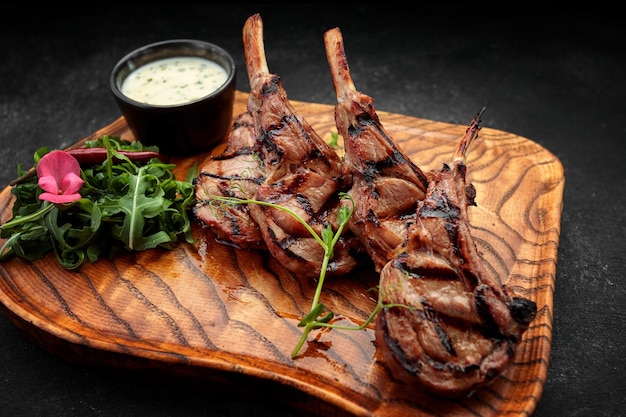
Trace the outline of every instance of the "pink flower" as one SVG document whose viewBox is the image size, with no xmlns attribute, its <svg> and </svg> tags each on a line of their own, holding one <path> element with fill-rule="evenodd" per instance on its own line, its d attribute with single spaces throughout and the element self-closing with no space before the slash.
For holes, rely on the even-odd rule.
<svg viewBox="0 0 626 417">
<path fill-rule="evenodd" d="M 38 198 L 55 203 L 68 203 L 80 199 L 81 195 L 78 193 L 84 182 L 80 176 L 80 166 L 76 158 L 64 151 L 59 150 L 55 150 L 44 155 L 39 161 L 36 168 L 38 179 L 38 185 L 45 191 Z"/>
</svg>

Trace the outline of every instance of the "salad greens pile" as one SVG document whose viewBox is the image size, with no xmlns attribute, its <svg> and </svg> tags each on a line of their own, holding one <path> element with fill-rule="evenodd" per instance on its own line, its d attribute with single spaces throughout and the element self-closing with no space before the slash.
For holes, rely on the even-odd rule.
<svg viewBox="0 0 626 417">
<path fill-rule="evenodd" d="M 94 141 L 88 141 L 84 147 L 93 149 L 92 156 L 99 155 L 103 161 L 80 166 L 80 177 L 84 182 L 79 191 L 81 197 L 69 203 L 56 203 L 39 198 L 43 191 L 33 170 L 25 171 L 18 165 L 19 178 L 11 190 L 15 200 L 12 210 L 13 217 L 1 227 L 0 237 L 7 239 L 0 251 L 0 261 L 16 256 L 31 260 L 39 259 L 52 250 L 60 264 L 67 269 L 76 269 L 87 261 L 95 262 L 102 255 L 106 253 L 110 256 L 121 250 L 136 251 L 159 247 L 168 249 L 182 236 L 187 242 L 192 243 L 191 226 L 188 210 L 195 202 L 195 194 L 190 175 L 185 181 L 177 180 L 172 171 L 175 165 L 161 162 L 156 156 L 145 161 L 146 150 L 159 151 L 135 141 L 131 142 L 113 136 L 103 136 Z M 41 148 L 34 155 L 35 166 L 50 151 L 46 148 Z"/>
</svg>

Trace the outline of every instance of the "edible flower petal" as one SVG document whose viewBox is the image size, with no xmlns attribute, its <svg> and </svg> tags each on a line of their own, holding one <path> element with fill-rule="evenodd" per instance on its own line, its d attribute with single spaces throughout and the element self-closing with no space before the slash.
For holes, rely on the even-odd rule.
<svg viewBox="0 0 626 417">
<path fill-rule="evenodd" d="M 45 192 L 40 194 L 39 199 L 56 203 L 67 203 L 75 201 L 82 197 L 78 192 L 82 186 L 84 182 L 80 175 L 80 166 L 76 158 L 64 151 L 56 150 L 48 153 L 39 160 L 37 167 L 38 184 Z"/>
</svg>

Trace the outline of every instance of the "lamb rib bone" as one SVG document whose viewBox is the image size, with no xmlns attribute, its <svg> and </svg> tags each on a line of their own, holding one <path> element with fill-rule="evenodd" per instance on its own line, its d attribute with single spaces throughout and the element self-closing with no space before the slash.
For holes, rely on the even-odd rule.
<svg viewBox="0 0 626 417">
<path fill-rule="evenodd" d="M 342 34 L 337 27 L 324 33 L 326 53 L 337 98 L 335 116 L 338 132 L 344 139 L 345 154 L 344 175 L 353 177 L 353 185 L 349 193 L 355 201 L 355 210 L 349 224 L 350 229 L 357 235 L 367 250 L 374 263 L 377 273 L 388 262 L 397 248 L 406 242 L 408 226 L 415 221 L 417 203 L 424 198 L 428 183 L 428 178 L 394 142 L 381 123 L 374 107 L 372 98 L 356 90 L 350 72 L 345 52 Z"/>
<path fill-rule="evenodd" d="M 432 174 L 425 199 L 419 203 L 416 222 L 410 228 L 408 242 L 382 270 L 380 276 L 379 294 L 384 304 L 399 304 L 410 307 L 390 307 L 381 311 L 376 318 L 376 340 L 386 365 L 397 378 L 444 396 L 458 396 L 467 395 L 492 381 L 506 369 L 511 362 L 517 345 L 536 313 L 536 305 L 533 301 L 509 295 L 509 289 L 487 273 L 470 232 L 467 207 L 474 204 L 475 189 L 466 183 L 466 155 L 478 135 L 481 111 L 472 121 L 460 141 L 451 161 Z"/>
<path fill-rule="evenodd" d="M 293 107 L 289 101 L 280 77 L 269 72 L 263 44 L 263 24 L 259 14 L 255 14 L 246 21 L 243 31 L 244 52 L 251 90 L 248 102 L 248 111 L 253 117 L 257 144 L 256 148 L 265 169 L 265 180 L 257 189 L 256 199 L 289 208 L 300 216 L 318 235 L 328 224 L 336 231 L 338 227 L 339 193 L 349 186 L 342 174 L 341 160 L 337 154 Z M 250 206 L 250 214 L 260 227 L 265 244 L 273 256 L 290 271 L 304 277 L 319 277 L 324 256 L 324 250 L 305 228 L 292 216 L 277 208 L 254 204 Z M 352 270 L 359 264 L 358 257 L 361 247 L 357 239 L 347 232 L 334 248 L 332 258 L 327 271 L 332 275 L 344 274 Z"/>
</svg>

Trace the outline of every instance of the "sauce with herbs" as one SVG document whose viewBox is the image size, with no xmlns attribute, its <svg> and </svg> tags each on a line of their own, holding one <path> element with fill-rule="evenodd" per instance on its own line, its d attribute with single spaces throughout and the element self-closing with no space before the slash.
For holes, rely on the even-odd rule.
<svg viewBox="0 0 626 417">
<path fill-rule="evenodd" d="M 226 81 L 228 76 L 226 70 L 220 65 L 206 58 L 181 56 L 157 60 L 142 66 L 130 73 L 123 82 L 121 88 L 122 93 L 133 100 L 147 104 L 162 105 L 177 105 L 191 102 L 199 99 L 215 91 Z"/>
</svg>

